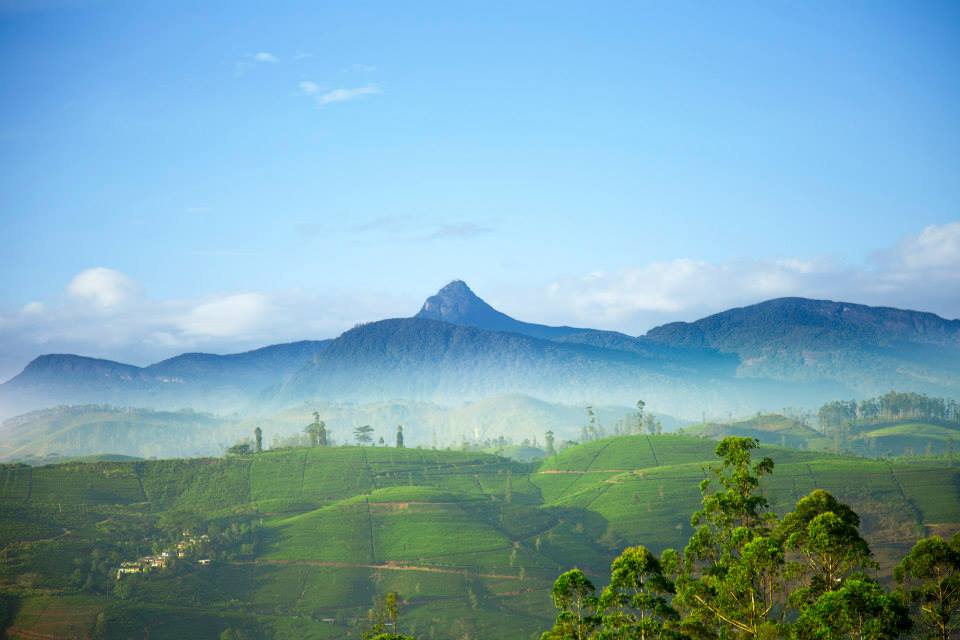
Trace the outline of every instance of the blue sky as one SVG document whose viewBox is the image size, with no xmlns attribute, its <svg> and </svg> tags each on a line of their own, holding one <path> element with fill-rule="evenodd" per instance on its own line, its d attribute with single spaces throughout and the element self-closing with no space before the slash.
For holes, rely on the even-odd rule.
<svg viewBox="0 0 960 640">
<path fill-rule="evenodd" d="M 415 312 L 421 300 L 452 278 L 463 278 L 488 301 L 523 319 L 607 327 L 637 334 L 664 320 L 685 319 L 779 295 L 806 295 L 925 309 L 960 317 L 960 7 L 956 2 L 508 3 L 245 3 L 95 2 L 0 1 L 0 248 L 0 377 L 14 373 L 37 353 L 64 350 L 144 362 L 187 349 L 228 350 L 288 339 L 331 336 L 359 321 Z"/>
</svg>

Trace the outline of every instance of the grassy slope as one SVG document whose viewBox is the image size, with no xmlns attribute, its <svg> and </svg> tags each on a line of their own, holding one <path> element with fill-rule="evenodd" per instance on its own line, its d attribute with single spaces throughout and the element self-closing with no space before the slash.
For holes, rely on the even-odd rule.
<svg viewBox="0 0 960 640">
<path fill-rule="evenodd" d="M 825 449 L 828 443 L 821 433 L 798 421 L 778 414 L 761 414 L 751 418 L 730 423 L 704 423 L 692 425 L 684 428 L 682 433 L 693 436 L 718 439 L 730 435 L 757 438 L 761 443 L 800 448 Z"/>
<path fill-rule="evenodd" d="M 860 429 L 852 441 L 853 446 L 868 453 L 900 455 L 911 453 L 915 455 L 923 455 L 928 452 L 938 455 L 951 450 L 955 451 L 960 449 L 960 428 L 950 423 L 937 424 L 910 420 L 894 422 Z"/>
<path fill-rule="evenodd" d="M 615 550 L 640 542 L 656 549 L 682 545 L 689 532 L 689 515 L 699 504 L 697 485 L 717 443 L 707 439 L 666 435 L 614 437 L 568 449 L 534 467 L 479 453 L 368 448 L 300 449 L 270 452 L 244 458 L 68 464 L 44 467 L 0 467 L 0 547 L 6 547 L 9 561 L 0 568 L 0 590 L 24 595 L 14 626 L 54 637 L 73 637 L 80 626 L 91 630 L 101 612 L 110 637 L 127 637 L 149 627 L 151 637 L 213 637 L 226 626 L 243 626 L 262 638 L 346 638 L 358 635 L 350 620 L 363 614 L 375 594 L 395 589 L 407 598 L 402 620 L 422 637 L 527 638 L 549 623 L 549 585 L 559 572 L 575 564 L 601 578 Z M 762 453 L 774 458 L 778 466 L 764 490 L 779 511 L 815 487 L 826 487 L 860 511 L 870 540 L 883 562 L 925 530 L 960 525 L 960 470 L 934 464 L 903 464 L 768 447 Z M 256 512 L 263 518 L 265 538 L 255 558 L 176 576 L 151 576 L 135 601 L 78 594 L 66 578 L 104 521 L 131 521 L 185 510 L 206 518 Z M 52 606 L 56 617 L 37 614 Z"/>
</svg>

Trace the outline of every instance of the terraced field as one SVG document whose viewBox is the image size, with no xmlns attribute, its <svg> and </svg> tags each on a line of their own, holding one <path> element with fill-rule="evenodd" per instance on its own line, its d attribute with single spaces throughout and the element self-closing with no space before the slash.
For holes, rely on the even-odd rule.
<svg viewBox="0 0 960 640">
<path fill-rule="evenodd" d="M 211 638 L 227 628 L 243 628 L 253 638 L 358 638 L 368 608 L 376 595 L 397 590 L 403 597 L 402 618 L 406 628 L 424 638 L 533 638 L 550 623 L 549 587 L 557 574 L 573 566 L 602 577 L 615 553 L 625 545 L 643 543 L 655 549 L 683 546 L 690 531 L 689 516 L 699 503 L 698 487 L 716 444 L 705 438 L 666 436 L 618 436 L 573 447 L 537 464 L 523 464 L 483 453 L 362 447 L 291 449 L 227 459 L 76 463 L 42 467 L 0 466 L 0 583 L 9 637 Z M 777 461 L 775 473 L 762 488 L 778 511 L 818 486 L 829 490 L 856 507 L 881 562 L 886 565 L 921 533 L 953 531 L 960 525 L 960 470 L 943 463 L 906 464 L 768 447 L 761 452 Z M 216 552 L 211 567 L 189 563 L 120 585 L 101 574 L 174 536 L 183 527 L 237 542 Z"/>
</svg>

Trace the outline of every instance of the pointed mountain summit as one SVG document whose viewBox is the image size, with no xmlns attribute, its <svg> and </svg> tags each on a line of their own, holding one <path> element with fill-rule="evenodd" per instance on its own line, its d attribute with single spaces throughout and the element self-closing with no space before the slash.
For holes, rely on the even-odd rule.
<svg viewBox="0 0 960 640">
<path fill-rule="evenodd" d="M 457 325 L 473 327 L 486 330 L 521 334 L 543 339 L 555 339 L 583 330 L 570 327 L 555 327 L 519 321 L 495 309 L 474 293 L 463 280 L 454 280 L 428 298 L 415 318 L 438 320 Z"/>
</svg>

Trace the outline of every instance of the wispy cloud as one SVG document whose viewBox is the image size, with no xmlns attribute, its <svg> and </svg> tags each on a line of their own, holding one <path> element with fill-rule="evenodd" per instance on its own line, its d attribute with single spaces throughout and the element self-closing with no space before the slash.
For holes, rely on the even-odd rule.
<svg viewBox="0 0 960 640">
<path fill-rule="evenodd" d="M 298 86 L 301 92 L 306 95 L 316 95 L 321 91 L 321 87 L 316 83 L 310 80 L 303 80 L 299 82 Z"/>
<path fill-rule="evenodd" d="M 347 230 L 352 233 L 383 232 L 394 234 L 409 233 L 423 225 L 416 217 L 408 215 L 386 215 L 367 220 L 354 223 L 348 226 Z"/>
<path fill-rule="evenodd" d="M 265 51 L 261 51 L 256 53 L 247 55 L 234 64 L 234 76 L 238 78 L 242 77 L 255 66 L 264 64 L 271 65 L 280 63 L 280 58 L 272 53 Z"/>
<path fill-rule="evenodd" d="M 224 296 L 196 305 L 181 317 L 175 319 L 175 326 L 181 330 L 186 337 L 201 336 L 213 338 L 220 338 L 240 336 L 254 332 L 259 329 L 269 313 L 271 307 L 268 297 L 259 293 L 239 293 Z"/>
<path fill-rule="evenodd" d="M 321 95 L 316 98 L 319 105 L 322 106 L 330 104 L 355 100 L 368 96 L 382 93 L 382 91 L 377 85 L 371 84 L 363 87 L 335 89 Z"/>
<path fill-rule="evenodd" d="M 877 252 L 863 264 L 849 264 L 825 257 L 791 257 L 714 262 L 685 258 L 649 263 L 612 272 L 596 272 L 555 281 L 547 292 L 553 306 L 575 315 L 577 320 L 619 327 L 650 325 L 649 320 L 690 319 L 725 309 L 776 297 L 797 296 L 930 310 L 948 317 L 960 317 L 960 220 L 946 224 L 930 226 L 904 239 L 891 248 Z"/>
<path fill-rule="evenodd" d="M 349 66 L 348 69 L 349 71 L 361 73 L 371 73 L 376 71 L 378 69 L 376 67 L 371 65 L 355 63 Z"/>
<path fill-rule="evenodd" d="M 253 55 L 254 61 L 262 63 L 268 63 L 275 64 L 280 62 L 280 59 L 273 54 L 265 51 L 261 51 Z"/>
</svg>

